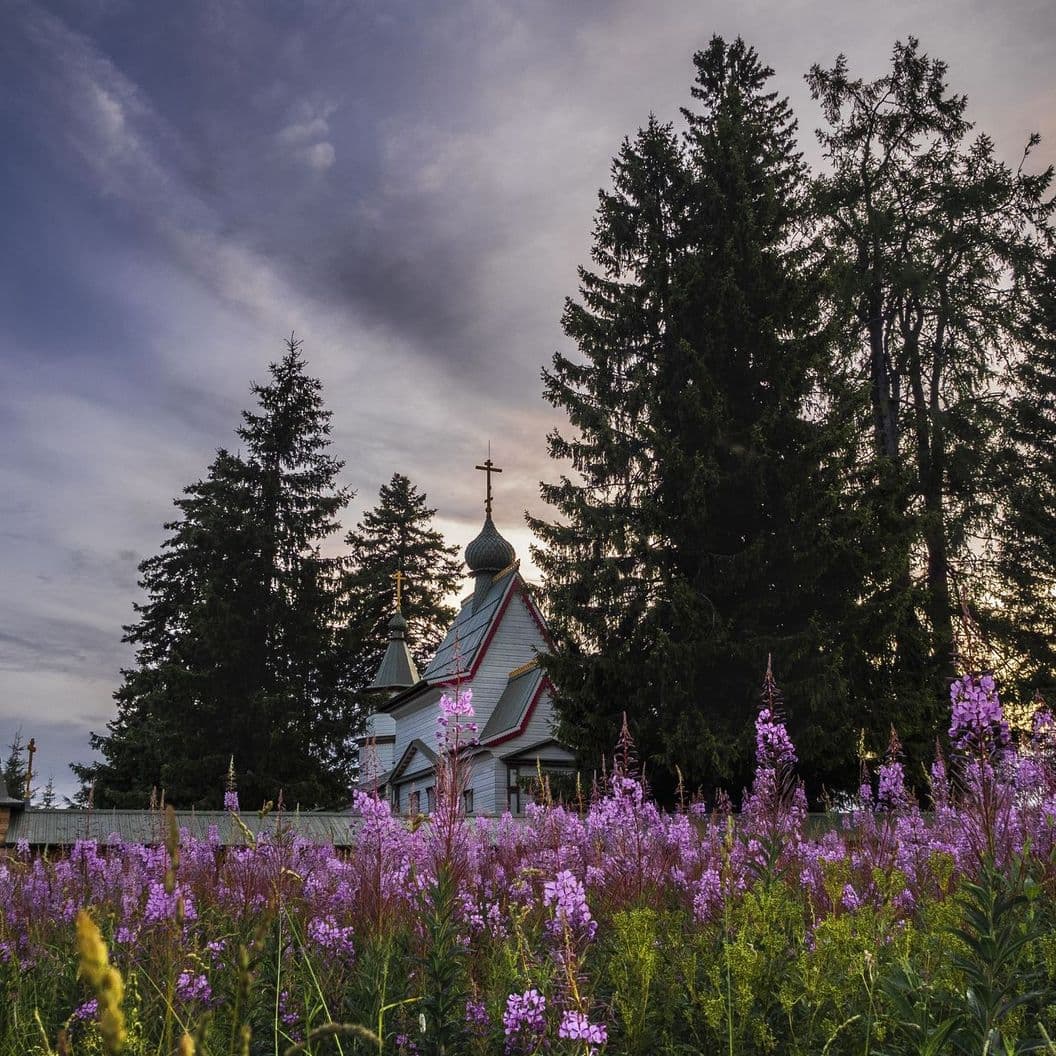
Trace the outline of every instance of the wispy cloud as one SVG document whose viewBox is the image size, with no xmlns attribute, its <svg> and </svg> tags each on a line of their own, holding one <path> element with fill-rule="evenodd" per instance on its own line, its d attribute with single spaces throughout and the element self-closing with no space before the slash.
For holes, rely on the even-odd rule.
<svg viewBox="0 0 1056 1056">
<path fill-rule="evenodd" d="M 0 461 L 0 737 L 18 722 L 71 757 L 87 754 L 87 732 L 112 714 L 111 693 L 131 653 L 119 640 L 137 597 L 135 563 L 157 550 L 179 489 L 203 473 L 217 446 L 229 444 L 252 379 L 261 379 L 289 331 L 297 330 L 334 411 L 334 446 L 358 495 L 345 521 L 352 523 L 395 469 L 407 473 L 427 490 L 453 540 L 464 543 L 477 531 L 482 487 L 473 468 L 489 438 L 504 468 L 496 503 L 505 529 L 525 559 L 529 540 L 519 521 L 522 509 L 540 510 L 536 482 L 550 476 L 544 436 L 559 418 L 540 398 L 539 369 L 565 341 L 559 323 L 564 296 L 575 294 L 576 265 L 588 262 L 593 209 L 620 141 L 654 111 L 666 120 L 688 101 L 692 54 L 714 31 L 748 36 L 777 71 L 777 87 L 792 96 L 809 153 L 816 114 L 800 78 L 809 65 L 847 51 L 854 68 L 871 77 L 883 70 L 892 40 L 914 31 L 950 63 L 952 83 L 970 94 L 972 114 L 1010 157 L 1030 127 L 1056 137 L 1047 51 L 1056 35 L 1056 7 L 1038 2 L 1021 6 L 830 0 L 725 4 L 715 0 L 593 0 L 522 5 L 495 0 L 348 5 L 308 0 L 294 7 L 199 0 L 147 9 L 119 0 L 11 0 L 0 37 L 0 184 L 6 253 L 0 263 L 0 438 L 6 457 Z"/>
</svg>

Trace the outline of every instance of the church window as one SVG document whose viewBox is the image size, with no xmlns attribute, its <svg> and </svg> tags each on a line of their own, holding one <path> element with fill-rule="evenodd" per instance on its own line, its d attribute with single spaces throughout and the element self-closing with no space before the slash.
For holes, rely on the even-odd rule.
<svg viewBox="0 0 1056 1056">
<path fill-rule="evenodd" d="M 425 791 L 426 795 L 426 811 L 431 814 L 435 808 L 435 791 L 434 786 L 428 786 Z"/>
<path fill-rule="evenodd" d="M 420 813 L 420 792 L 416 790 L 410 793 L 409 802 L 409 814 L 416 815 Z"/>
<path fill-rule="evenodd" d="M 474 811 L 474 790 L 471 788 L 466 788 L 463 793 L 463 807 L 465 815 L 471 815 Z"/>
<path fill-rule="evenodd" d="M 511 766 L 508 770 L 507 808 L 511 814 L 517 815 L 521 813 L 521 799 L 520 772 L 517 767 Z"/>
</svg>

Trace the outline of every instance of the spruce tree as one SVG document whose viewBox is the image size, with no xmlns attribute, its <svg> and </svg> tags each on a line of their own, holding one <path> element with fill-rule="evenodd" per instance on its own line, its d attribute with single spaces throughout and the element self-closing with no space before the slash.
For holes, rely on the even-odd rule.
<svg viewBox="0 0 1056 1056">
<path fill-rule="evenodd" d="M 9 752 L 3 768 L 3 776 L 8 796 L 17 799 L 23 798 L 26 775 L 26 749 L 23 743 L 21 730 L 17 730 L 9 747 Z"/>
<path fill-rule="evenodd" d="M 1002 360 L 1015 345 L 1022 322 L 1024 282 L 1031 273 L 1052 206 L 1045 196 L 1053 173 L 1011 168 L 997 157 L 990 137 L 972 134 L 965 97 L 949 91 L 946 65 L 922 52 L 914 38 L 895 44 L 890 72 L 872 82 L 852 78 L 842 55 L 829 70 L 816 65 L 806 79 L 827 120 L 819 134 L 828 169 L 814 181 L 815 202 L 831 280 L 827 303 L 847 379 L 862 378 L 864 445 L 847 498 L 877 530 L 861 606 L 873 622 L 859 645 L 877 673 L 876 685 L 912 763 L 929 754 L 942 722 L 946 685 L 957 669 L 956 617 L 961 600 L 981 600 L 995 585 L 980 565 L 999 498 L 994 470 Z"/>
<path fill-rule="evenodd" d="M 1050 251 L 1030 288 L 1029 308 L 1022 336 L 1024 353 L 1012 370 L 1013 394 L 1005 425 L 1005 442 L 1001 463 L 1004 510 L 998 529 L 997 571 L 1000 585 L 994 593 L 1000 605 L 991 606 L 987 622 L 1007 662 L 1001 668 L 1024 705 L 1039 691 L 1050 701 L 1056 700 L 1056 254 Z"/>
<path fill-rule="evenodd" d="M 330 412 L 324 409 L 319 381 L 306 375 L 299 342 L 291 338 L 281 361 L 271 365 L 269 383 L 252 387 L 259 409 L 245 412 L 238 433 L 244 452 L 219 451 L 205 478 L 189 486 L 175 504 L 181 516 L 165 526 L 169 534 L 161 552 L 139 566 L 148 600 L 135 606 L 140 620 L 125 629 L 125 640 L 137 646 L 136 666 L 123 672 L 124 682 L 115 694 L 119 712 L 104 735 L 92 735 L 92 744 L 104 757 L 99 764 L 73 767 L 86 785 L 94 782 L 96 806 L 144 806 L 155 789 L 164 789 L 168 801 L 180 806 L 220 806 L 231 755 L 239 768 L 242 803 L 255 806 L 284 794 L 287 805 L 340 804 L 351 779 L 354 756 L 350 738 L 358 720 L 351 708 L 347 669 L 337 634 L 337 559 L 322 556 L 319 545 L 339 527 L 335 518 L 350 496 L 335 480 L 343 464 L 329 454 Z"/>
<path fill-rule="evenodd" d="M 460 587 L 462 566 L 457 547 L 447 545 L 442 534 L 432 525 L 436 510 L 427 506 L 427 498 L 405 475 L 397 473 L 380 488 L 377 505 L 366 513 L 344 540 L 349 548 L 342 585 L 346 617 L 346 652 L 349 658 L 351 684 L 360 695 L 373 681 L 388 642 L 388 622 L 393 613 L 396 572 L 402 573 L 401 608 L 408 625 L 406 636 L 409 650 L 420 668 L 432 657 L 456 613 L 448 600 Z"/>
<path fill-rule="evenodd" d="M 654 120 L 623 148 L 614 165 L 614 192 L 603 192 L 595 230 L 595 272 L 580 271 L 582 303 L 568 302 L 563 325 L 584 358 L 577 363 L 559 354 L 545 377 L 547 399 L 566 410 L 575 435 L 550 437 L 551 455 L 571 461 L 577 476 L 541 488 L 562 522 L 531 522 L 546 546 L 535 555 L 545 575 L 548 607 L 562 647 L 545 661 L 557 687 L 563 735 L 590 761 L 611 750 L 625 709 L 645 764 L 663 795 L 679 773 L 691 786 L 725 784 L 738 793 L 747 779 L 758 674 L 770 653 L 788 691 L 789 708 L 815 787 L 847 778 L 853 762 L 831 746 L 851 743 L 845 668 L 835 630 L 853 600 L 855 558 L 838 498 L 843 437 L 814 407 L 828 345 L 818 336 L 817 296 L 802 246 L 805 174 L 795 147 L 795 124 L 787 103 L 766 87 L 772 73 L 743 41 L 715 40 L 696 57 L 695 111 L 683 111 L 690 127 L 683 140 Z"/>
</svg>

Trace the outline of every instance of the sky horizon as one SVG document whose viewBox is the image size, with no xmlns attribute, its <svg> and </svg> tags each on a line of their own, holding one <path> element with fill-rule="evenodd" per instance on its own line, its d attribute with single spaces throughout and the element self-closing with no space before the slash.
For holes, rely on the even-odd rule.
<svg viewBox="0 0 1056 1056">
<path fill-rule="evenodd" d="M 76 788 L 66 763 L 89 760 L 88 735 L 112 718 L 120 668 L 133 659 L 120 630 L 133 619 L 138 563 L 159 549 L 175 498 L 231 439 L 251 393 L 294 330 L 333 417 L 333 453 L 347 463 L 341 479 L 357 493 L 341 524 L 351 528 L 394 472 L 404 472 L 426 495 L 448 540 L 463 547 L 478 531 L 483 511 L 482 461 L 490 439 L 496 464 L 495 519 L 533 578 L 523 512 L 544 513 L 537 483 L 554 477 L 544 437 L 562 418 L 542 400 L 540 372 L 556 350 L 572 351 L 560 328 L 563 299 L 576 294 L 576 266 L 589 264 L 595 204 L 621 140 L 655 114 L 680 126 L 679 107 L 689 103 L 693 55 L 715 33 L 744 37 L 776 71 L 772 86 L 791 99 L 808 163 L 820 163 L 813 133 L 821 117 L 802 80 L 810 65 L 847 53 L 852 74 L 874 79 L 886 72 L 893 43 L 912 34 L 949 65 L 950 88 L 969 95 L 969 116 L 1014 166 L 1031 130 L 1043 134 L 1035 165 L 1056 159 L 1056 87 L 1050 75 L 1056 5 L 1030 0 L 1000 8 L 973 0 L 940 3 L 720 2 L 604 0 L 526 5 L 488 0 L 368 3 L 320 0 L 152 5 L 123 0 L 14 0 L 5 7 L 0 122 L 6 146 L 0 165 L 0 228 L 8 251 L 0 265 L 0 436 L 6 452 L 0 479 L 0 740 L 36 738 L 39 788 L 52 776 L 61 794 Z"/>
</svg>

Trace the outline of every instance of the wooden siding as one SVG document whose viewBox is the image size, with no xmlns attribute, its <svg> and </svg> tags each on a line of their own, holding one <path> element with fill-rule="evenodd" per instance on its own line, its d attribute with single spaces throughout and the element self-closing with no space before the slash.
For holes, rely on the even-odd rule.
<svg viewBox="0 0 1056 1056">
<path fill-rule="evenodd" d="M 432 689 L 422 693 L 420 698 L 401 710 L 396 717 L 396 741 L 394 747 L 394 761 L 399 762 L 408 746 L 415 740 L 420 740 L 428 746 L 435 748 L 436 719 L 438 714 L 437 704 L 442 693 L 439 689 Z"/>
<path fill-rule="evenodd" d="M 485 727 L 509 681 L 510 672 L 521 668 L 547 648 L 543 629 L 519 590 L 519 576 L 497 623 L 489 632 L 485 650 L 478 656 L 476 670 L 462 684 L 462 688 L 472 690 L 475 720 L 480 730 Z M 483 752 L 475 757 L 470 779 L 476 815 L 499 815 L 507 809 L 508 766 L 498 757 L 536 745 L 552 737 L 552 705 L 549 693 L 545 689 L 538 699 L 524 730 L 492 752 Z M 411 702 L 395 709 L 396 740 L 392 757 L 397 763 L 413 740 L 420 740 L 430 746 L 434 745 L 438 701 L 443 692 L 454 693 L 454 686 L 443 690 L 437 687 L 424 692 Z M 407 812 L 411 792 L 421 792 L 421 810 L 426 807 L 424 790 L 435 781 L 433 774 L 423 766 L 426 760 L 415 758 L 399 780 L 401 811 Z"/>
</svg>

